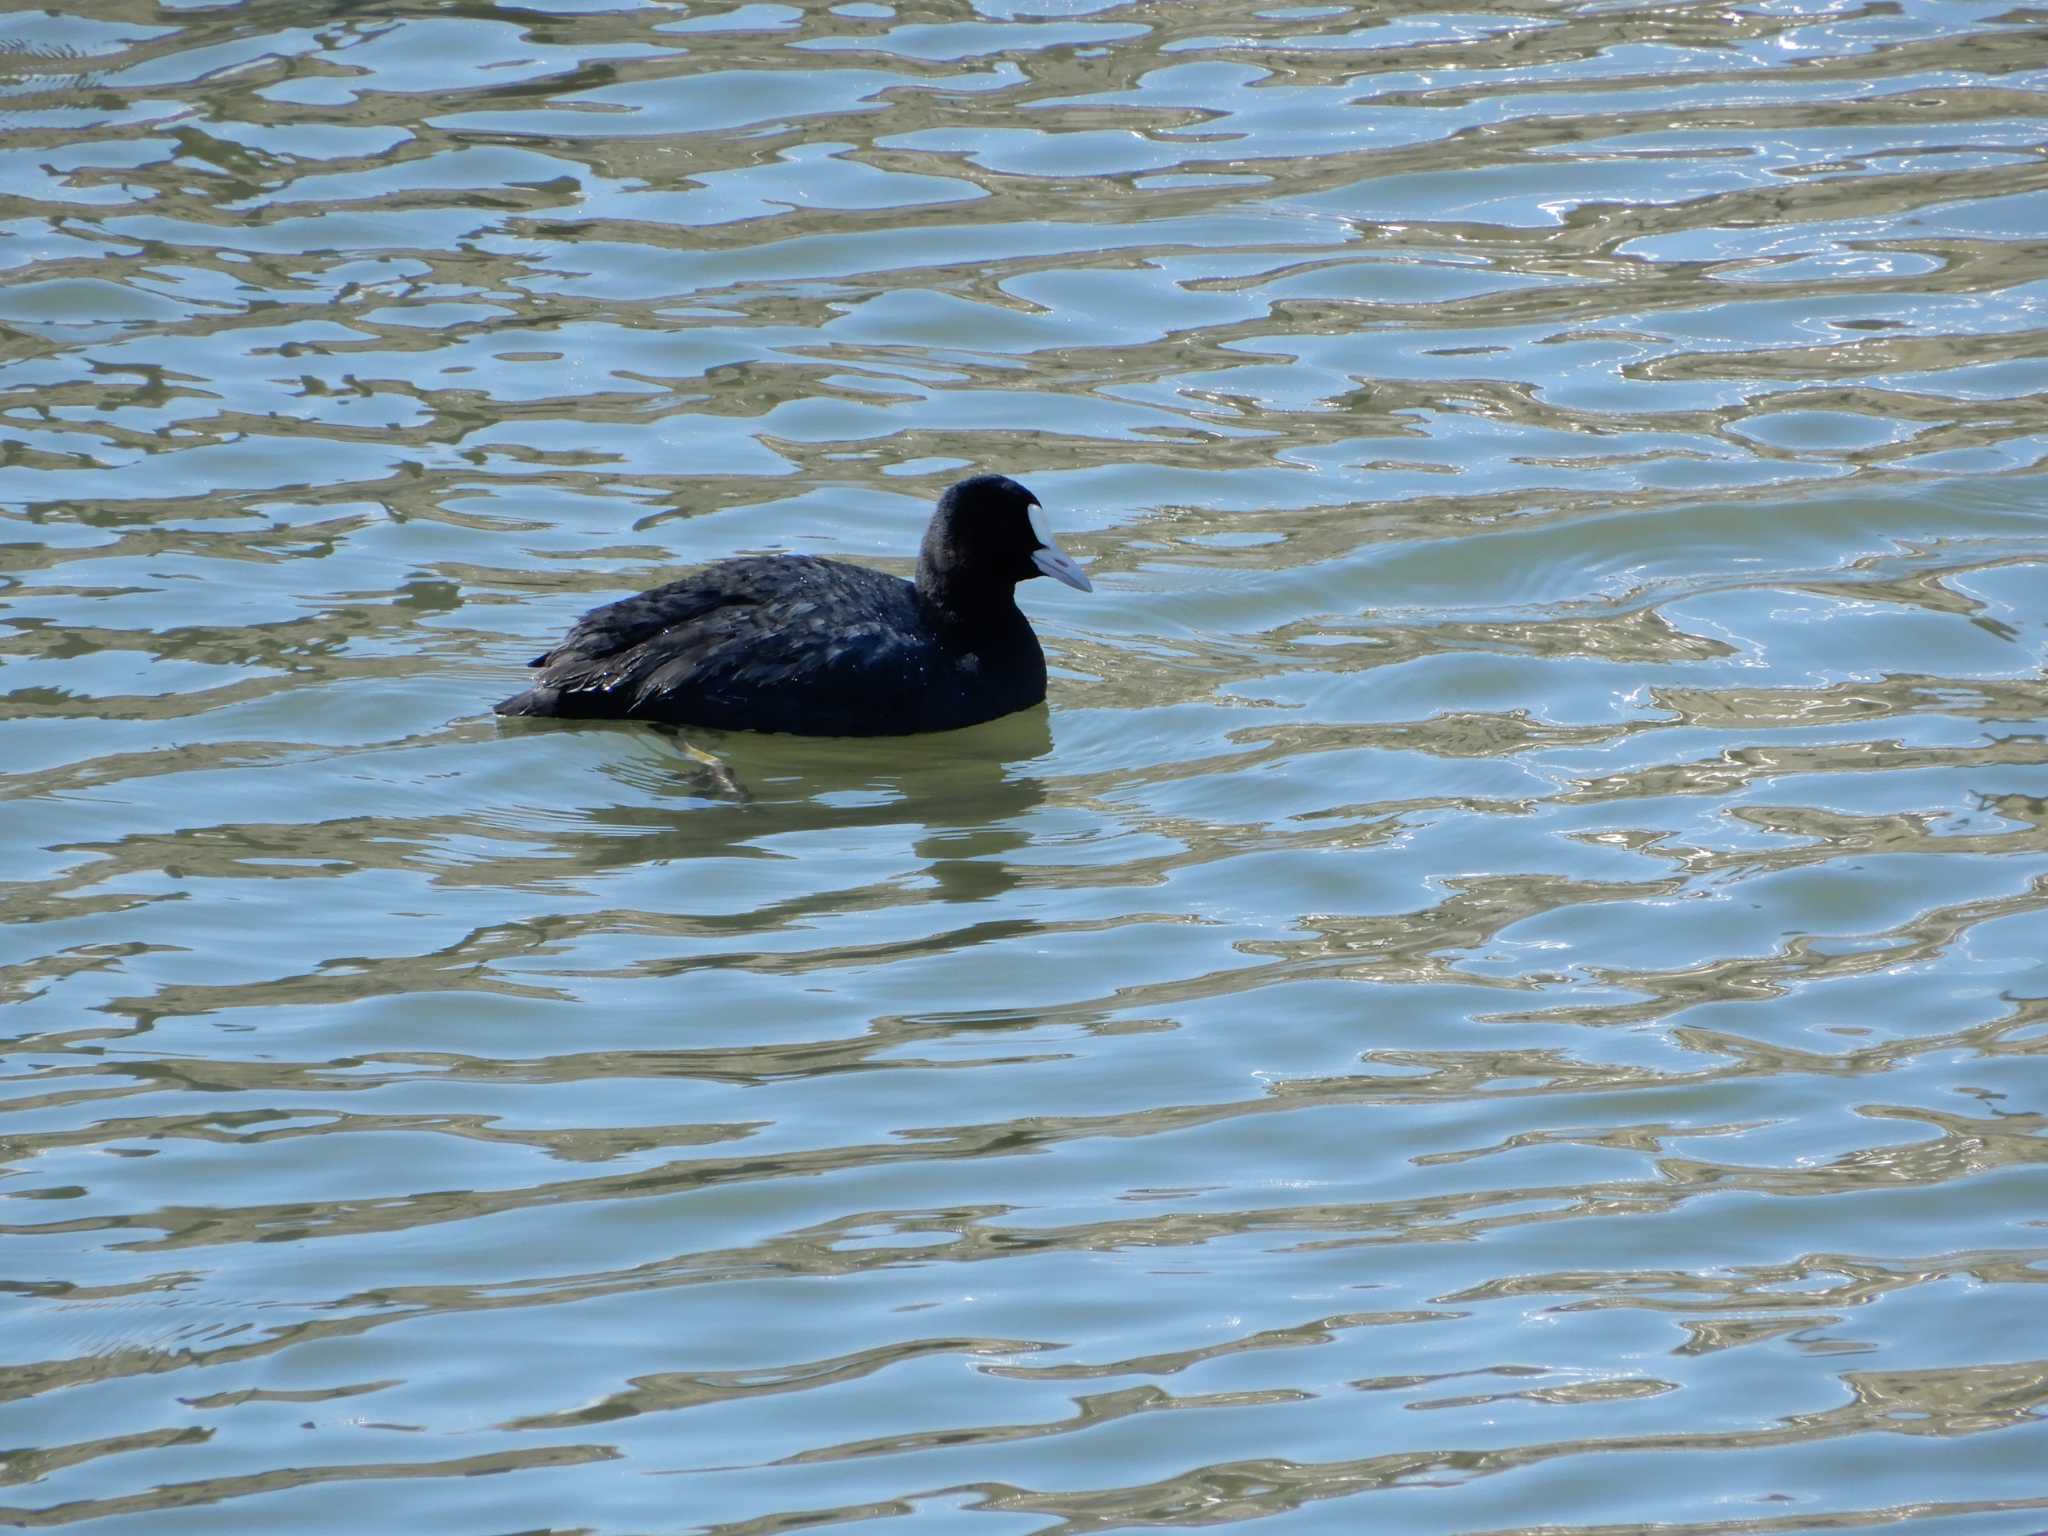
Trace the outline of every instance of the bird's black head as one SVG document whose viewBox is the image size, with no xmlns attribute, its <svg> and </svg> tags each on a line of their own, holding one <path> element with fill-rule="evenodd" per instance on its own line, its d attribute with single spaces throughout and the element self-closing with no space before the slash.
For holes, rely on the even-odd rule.
<svg viewBox="0 0 2048 1536">
<path fill-rule="evenodd" d="M 1082 591 L 1092 591 L 1092 584 L 1076 562 L 1055 543 L 1038 499 L 1022 484 L 1002 475 L 980 475 L 954 484 L 942 495 L 921 546 L 916 579 L 920 592 L 946 609 L 971 619 L 979 606 L 1006 602 L 1017 582 L 1047 574 Z"/>
</svg>

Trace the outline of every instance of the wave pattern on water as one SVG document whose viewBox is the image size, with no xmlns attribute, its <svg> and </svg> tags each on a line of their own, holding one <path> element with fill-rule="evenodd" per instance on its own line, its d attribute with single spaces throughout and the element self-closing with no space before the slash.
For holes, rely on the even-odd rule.
<svg viewBox="0 0 2048 1536">
<path fill-rule="evenodd" d="M 2048 12 L 1999 0 L 1392 6 L 981 0 L 979 4 L 144 5 L 0 17 L 0 1029 L 6 1525 L 360 1531 L 359 1485 L 391 1529 L 777 1532 L 840 1523 L 1084 1532 L 1276 1519 L 1292 1530 L 2012 1533 L 2048 1522 L 2048 1174 L 2048 516 Z M 1023 593 L 1054 659 L 1051 708 L 942 738 L 832 743 L 495 723 L 521 663 L 588 605 L 730 551 L 800 547 L 905 570 L 931 497 L 970 466 L 1016 473 L 1044 498 L 1099 590 Z"/>
</svg>

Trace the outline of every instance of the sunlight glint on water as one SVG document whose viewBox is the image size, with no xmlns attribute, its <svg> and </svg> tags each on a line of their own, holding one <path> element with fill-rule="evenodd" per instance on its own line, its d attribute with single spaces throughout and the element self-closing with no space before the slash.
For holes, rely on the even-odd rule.
<svg viewBox="0 0 2048 1536">
<path fill-rule="evenodd" d="M 2048 1524 L 2048 1174 L 2048 734 L 2041 723 L 2048 554 L 2048 30 L 2039 11 L 1972 0 L 1478 9 L 1055 3 L 269 9 L 121 4 L 0 20 L 0 1033 L 6 1037 L 3 1524 L 103 1531 L 643 1531 L 1260 1529 L 2018 1533 Z M 801 549 L 907 571 L 932 498 L 983 468 L 1025 480 L 1097 586 L 1021 591 L 1054 665 L 1049 707 L 944 737 L 843 741 L 498 723 L 487 710 L 580 611 L 725 553 Z"/>
</svg>

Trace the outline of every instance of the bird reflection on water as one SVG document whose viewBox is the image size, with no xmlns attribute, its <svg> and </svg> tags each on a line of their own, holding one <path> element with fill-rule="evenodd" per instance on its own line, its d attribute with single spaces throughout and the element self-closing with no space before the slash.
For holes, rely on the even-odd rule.
<svg viewBox="0 0 2048 1536">
<path fill-rule="evenodd" d="M 878 829 L 908 826 L 921 829 L 911 846 L 935 887 L 919 896 L 970 901 L 991 899 L 1017 887 L 1022 873 L 1002 858 L 1030 841 L 1020 819 L 1047 800 L 1047 780 L 1026 767 L 1049 756 L 1053 746 L 1048 709 L 1041 705 L 965 730 L 896 738 L 834 739 L 691 730 L 654 734 L 638 725 L 584 724 L 577 729 L 615 732 L 642 745 L 600 764 L 600 771 L 630 788 L 635 804 L 592 804 L 554 816 L 554 854 L 543 862 L 549 877 L 592 875 L 627 866 L 723 858 L 779 858 L 765 845 L 783 837 L 836 832 L 856 837 Z M 846 907 L 848 892 L 813 895 L 833 909 Z M 773 903 L 758 914 L 772 923 Z"/>
</svg>

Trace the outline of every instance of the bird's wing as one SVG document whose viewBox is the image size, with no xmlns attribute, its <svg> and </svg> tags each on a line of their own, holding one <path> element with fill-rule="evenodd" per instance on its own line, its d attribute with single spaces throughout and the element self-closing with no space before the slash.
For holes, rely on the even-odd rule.
<svg viewBox="0 0 2048 1536">
<path fill-rule="evenodd" d="M 633 598 L 591 611 L 540 662 L 545 669 L 532 692 L 519 700 L 544 707 L 509 712 L 608 714 L 744 724 L 760 729 L 814 729 L 829 715 L 838 733 L 873 732 L 873 713 L 899 715 L 911 705 L 925 669 L 920 663 L 928 646 L 911 628 L 916 606 L 909 583 L 885 573 L 812 557 L 766 557 L 725 562 Z"/>
<path fill-rule="evenodd" d="M 725 560 L 657 588 L 588 611 L 572 627 L 561 642 L 528 664 L 538 668 L 577 660 L 594 661 L 630 650 L 668 629 L 691 625 L 723 609 L 758 606 L 805 579 L 809 568 L 829 564 L 812 556 L 767 556 Z"/>
</svg>

